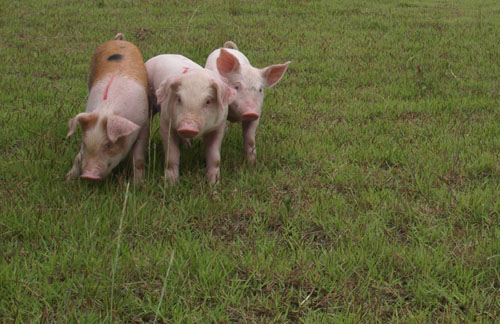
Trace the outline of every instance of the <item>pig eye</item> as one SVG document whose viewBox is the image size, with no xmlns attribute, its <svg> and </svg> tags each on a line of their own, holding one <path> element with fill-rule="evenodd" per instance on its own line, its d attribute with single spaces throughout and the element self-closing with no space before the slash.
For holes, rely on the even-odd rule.
<svg viewBox="0 0 500 324">
<path fill-rule="evenodd" d="M 237 85 L 235 86 L 234 87 L 235 90 L 239 90 L 239 86 Z"/>
<path fill-rule="evenodd" d="M 180 105 L 182 102 L 181 98 L 179 97 L 178 96 L 177 101 Z"/>
<path fill-rule="evenodd" d="M 261 87 L 259 90 L 259 93 L 262 93 L 263 89 Z"/>
<path fill-rule="evenodd" d="M 209 99 L 206 100 L 206 105 L 210 105 L 211 104 L 211 100 Z"/>
</svg>

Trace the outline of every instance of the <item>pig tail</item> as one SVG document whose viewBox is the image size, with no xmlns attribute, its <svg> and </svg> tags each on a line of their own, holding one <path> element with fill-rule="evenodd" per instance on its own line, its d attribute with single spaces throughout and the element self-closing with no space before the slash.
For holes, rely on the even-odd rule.
<svg viewBox="0 0 500 324">
<path fill-rule="evenodd" d="M 225 48 L 229 48 L 230 47 L 236 50 L 238 50 L 238 49 L 237 45 L 233 42 L 232 41 L 229 41 L 225 42 L 223 47 Z"/>
<path fill-rule="evenodd" d="M 123 34 L 121 33 L 117 33 L 114 38 L 114 40 L 123 40 L 121 41 L 125 40 L 125 38 Z"/>
</svg>

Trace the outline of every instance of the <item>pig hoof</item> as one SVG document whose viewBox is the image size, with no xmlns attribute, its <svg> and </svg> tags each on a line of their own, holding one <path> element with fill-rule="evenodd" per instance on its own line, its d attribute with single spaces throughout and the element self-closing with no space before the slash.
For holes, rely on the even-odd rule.
<svg viewBox="0 0 500 324">
<path fill-rule="evenodd" d="M 208 183 L 211 185 L 217 185 L 219 182 L 220 175 L 218 171 L 217 173 L 208 173 L 207 175 Z"/>
<path fill-rule="evenodd" d="M 139 169 L 141 170 L 136 169 L 134 173 L 134 184 L 138 185 L 139 184 L 143 181 L 144 177 L 144 173 L 145 173 L 143 169 Z"/>
<path fill-rule="evenodd" d="M 255 166 L 256 164 L 256 154 L 248 154 L 247 157 L 248 162 L 250 165 L 251 166 Z"/>
<path fill-rule="evenodd" d="M 178 181 L 178 176 L 177 176 L 175 171 L 167 170 L 166 175 L 166 177 L 162 177 L 162 178 L 164 185 L 169 186 L 175 186 Z"/>
<path fill-rule="evenodd" d="M 161 182 L 165 188 L 166 187 L 172 186 L 176 183 L 172 183 L 172 180 L 168 177 L 166 177 L 166 178 L 162 176 L 161 178 Z"/>
<path fill-rule="evenodd" d="M 247 146 L 245 149 L 245 153 L 248 161 L 251 166 L 255 166 L 256 162 L 256 155 L 257 155 L 255 146 Z"/>
</svg>

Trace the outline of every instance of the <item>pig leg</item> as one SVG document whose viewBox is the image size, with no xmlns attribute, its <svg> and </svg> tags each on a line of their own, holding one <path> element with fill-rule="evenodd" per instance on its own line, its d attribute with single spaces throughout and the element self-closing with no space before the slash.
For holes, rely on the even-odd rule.
<svg viewBox="0 0 500 324">
<path fill-rule="evenodd" d="M 259 123 L 259 119 L 252 121 L 244 121 L 242 122 L 244 142 L 244 146 L 245 154 L 247 158 L 251 165 L 256 165 L 256 155 L 255 140 L 256 130 Z"/>
<path fill-rule="evenodd" d="M 166 123 L 160 123 L 160 132 L 162 137 L 162 141 L 165 154 L 165 159 L 167 166 L 166 175 L 168 179 L 172 185 L 176 183 L 178 179 L 179 175 L 179 165 L 180 157 L 179 140 L 178 136 L 174 130 L 172 129 L 169 130 L 169 123 L 167 119 Z M 167 179 L 164 180 L 167 181 Z"/>
<path fill-rule="evenodd" d="M 75 158 L 74 163 L 71 169 L 66 175 L 66 180 L 71 180 L 76 178 L 80 176 L 81 172 L 82 157 L 82 153 L 83 147 L 82 148 L 78 153 Z"/>
<path fill-rule="evenodd" d="M 133 147 L 131 156 L 134 169 L 134 183 L 137 184 L 143 180 L 145 172 L 145 158 L 146 150 L 148 145 L 150 133 L 149 122 L 149 117 L 146 122 L 142 127 L 139 133 L 136 141 Z"/>
<path fill-rule="evenodd" d="M 217 183 L 220 177 L 220 150 L 224 133 L 225 127 L 225 123 L 212 132 L 207 134 L 204 136 L 205 146 L 205 151 L 207 167 L 207 173 L 206 173 L 208 181 L 212 186 Z"/>
</svg>

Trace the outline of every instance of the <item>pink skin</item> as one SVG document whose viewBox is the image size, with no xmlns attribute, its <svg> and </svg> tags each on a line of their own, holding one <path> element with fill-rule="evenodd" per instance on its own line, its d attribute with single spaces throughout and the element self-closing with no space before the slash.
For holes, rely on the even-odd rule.
<svg viewBox="0 0 500 324">
<path fill-rule="evenodd" d="M 248 111 L 250 112 L 244 112 L 242 115 L 242 121 L 254 121 L 258 119 L 259 118 L 259 114 L 253 111 Z"/>
<path fill-rule="evenodd" d="M 207 167 L 207 178 L 209 183 L 213 184 L 217 183 L 220 177 L 220 148 L 222 143 L 225 127 L 225 123 L 220 126 L 214 131 L 204 135 L 205 145 L 205 151 Z"/>
<path fill-rule="evenodd" d="M 136 184 L 141 182 L 145 175 L 145 161 L 146 151 L 149 143 L 150 131 L 150 121 L 151 120 L 147 119 L 139 132 L 135 143 L 132 149 L 130 158 L 132 162 L 134 173 L 134 181 Z"/>
<path fill-rule="evenodd" d="M 199 126 L 194 122 L 192 121 L 186 120 L 178 127 L 177 131 L 183 138 L 187 139 L 191 139 L 196 137 L 199 133 Z"/>
<path fill-rule="evenodd" d="M 181 136 L 187 139 L 191 139 L 196 137 L 199 133 L 200 132 L 196 129 L 190 128 L 181 128 L 183 129 L 179 129 L 178 132 Z"/>
<path fill-rule="evenodd" d="M 84 170 L 80 176 L 80 178 L 84 179 L 98 181 L 96 180 L 101 180 L 103 177 L 102 172 L 97 168 L 89 168 L 85 170 Z"/>
<path fill-rule="evenodd" d="M 242 122 L 245 155 L 253 166 L 256 162 L 255 136 L 261 113 L 264 96 L 264 89 L 271 87 L 278 83 L 286 71 L 290 62 L 282 64 L 272 65 L 262 69 L 254 68 L 242 53 L 238 51 L 235 44 L 231 42 L 227 42 L 233 49 L 224 48 L 216 50 L 209 55 L 205 68 L 218 72 L 222 79 L 225 81 L 237 91 L 234 101 L 229 105 L 228 120 L 232 122 Z"/>
<path fill-rule="evenodd" d="M 103 180 L 101 179 L 103 178 L 99 175 L 89 174 L 82 174 L 80 177 L 81 179 L 85 179 L 95 181 Z"/>
<path fill-rule="evenodd" d="M 173 129 L 168 130 L 169 126 L 164 123 L 160 123 L 160 133 L 163 139 L 163 147 L 165 154 L 165 158 L 167 162 L 166 176 L 169 180 L 171 184 L 175 184 L 178 180 L 179 176 L 180 152 L 179 143 L 182 139 L 178 132 Z M 206 174 L 208 182 L 213 185 L 217 183 L 220 177 L 220 150 L 225 128 L 225 124 L 221 124 L 216 130 L 204 134 L 205 148 L 205 155 L 207 167 L 207 172 Z"/>
<path fill-rule="evenodd" d="M 128 45 L 119 47 L 124 50 L 124 56 L 132 59 L 134 61 L 110 61 L 108 49 L 114 50 L 115 43 L 108 48 L 107 45 L 96 51 L 92 60 L 89 81 L 89 94 L 85 111 L 70 119 L 68 137 L 73 135 L 80 125 L 82 130 L 82 144 L 80 150 L 76 156 L 72 167 L 66 175 L 67 180 L 80 178 L 95 181 L 104 179 L 123 158 L 132 150 L 131 158 L 134 166 L 134 182 L 139 183 L 144 175 L 144 158 L 149 136 L 148 102 L 144 67 L 141 55 Z M 118 33 L 114 39 L 124 41 L 124 34 Z M 103 59 L 108 63 L 102 63 Z"/>
<path fill-rule="evenodd" d="M 105 178 L 119 162 L 125 158 L 128 153 L 132 151 L 131 157 L 134 168 L 134 179 L 135 183 L 141 182 L 144 176 L 144 159 L 149 137 L 149 125 L 146 89 L 139 83 L 125 76 L 110 74 L 103 79 L 95 83 L 90 89 L 86 112 L 77 115 L 69 121 L 69 131 L 67 136 L 72 136 L 80 124 L 83 132 L 82 146 L 74 161 L 73 166 L 66 176 L 67 180 L 79 178 L 96 181 Z"/>
<path fill-rule="evenodd" d="M 218 122 L 218 126 L 212 125 L 204 125 L 203 118 L 200 123 L 193 120 L 200 119 L 201 114 L 194 113 L 194 115 L 187 115 L 179 121 L 179 126 L 175 126 L 175 121 L 180 116 L 172 116 L 172 118 L 165 118 L 164 114 L 160 123 L 160 132 L 163 139 L 163 146 L 167 163 L 167 177 L 171 184 L 175 184 L 179 176 L 179 170 L 180 155 L 179 142 L 194 138 L 203 135 L 205 142 L 205 153 L 207 168 L 207 179 L 210 184 L 217 184 L 220 174 L 220 149 L 225 127 L 225 113 L 222 119 Z M 223 90 L 231 93 L 228 99 L 234 96 L 234 91 L 227 87 Z M 199 102 L 200 109 L 214 109 L 214 107 L 204 108 L 203 102 Z M 221 104 L 227 106 L 227 100 Z M 179 90 L 183 85 L 180 84 L 177 89 Z M 190 93 L 194 89 L 188 89 Z M 167 103 L 170 100 L 166 99 Z"/>
<path fill-rule="evenodd" d="M 78 124 L 87 125 L 89 120 L 94 119 L 98 119 L 92 127 L 86 127 L 83 131 L 84 134 L 81 148 L 75 159 L 72 169 L 67 173 L 67 179 L 79 178 L 96 181 L 101 180 L 107 176 L 110 172 L 125 156 L 131 147 L 132 152 L 131 156 L 134 168 L 134 180 L 137 184 L 141 181 L 144 175 L 144 158 L 149 136 L 149 120 L 146 119 L 144 125 L 140 127 L 134 123 L 120 116 L 114 115 L 102 116 L 96 112 L 91 113 L 83 113 L 79 114 L 69 122 L 70 129 L 67 136 L 71 136 L 75 131 Z M 104 120 L 106 120 L 106 128 L 103 127 Z"/>
<path fill-rule="evenodd" d="M 170 128 L 169 131 L 169 125 L 164 123 L 160 123 L 160 133 L 163 140 L 162 142 L 165 155 L 165 160 L 167 165 L 166 172 L 166 176 L 169 180 L 171 184 L 175 184 L 179 177 L 179 167 L 180 157 L 179 140 L 180 140 L 179 136 L 175 130 Z"/>
<path fill-rule="evenodd" d="M 72 170 L 67 175 L 67 180 L 75 178 L 79 175 L 81 179 L 97 181 L 104 179 L 110 171 L 110 167 L 117 164 L 112 162 L 107 165 L 103 161 L 99 161 L 99 159 L 94 159 L 84 162 L 85 149 L 83 147 L 76 156 Z M 132 148 L 132 153 L 130 157 L 131 159 L 134 171 L 134 179 L 135 183 L 139 183 L 143 179 L 145 171 L 145 161 L 144 163 L 145 152 L 149 139 L 149 121 L 142 127 Z"/>
<path fill-rule="evenodd" d="M 166 54 L 155 57 L 146 62 L 146 66 L 150 80 L 150 97 L 154 96 L 161 112 L 160 119 L 160 132 L 165 153 L 166 169 L 166 177 L 172 185 L 178 181 L 179 175 L 180 151 L 179 142 L 186 142 L 191 139 L 203 136 L 205 143 L 205 153 L 207 168 L 207 179 L 210 184 L 216 184 L 220 176 L 220 150 L 227 117 L 228 103 L 232 101 L 236 93 L 213 72 L 198 66 L 186 58 L 179 55 Z"/>
</svg>

